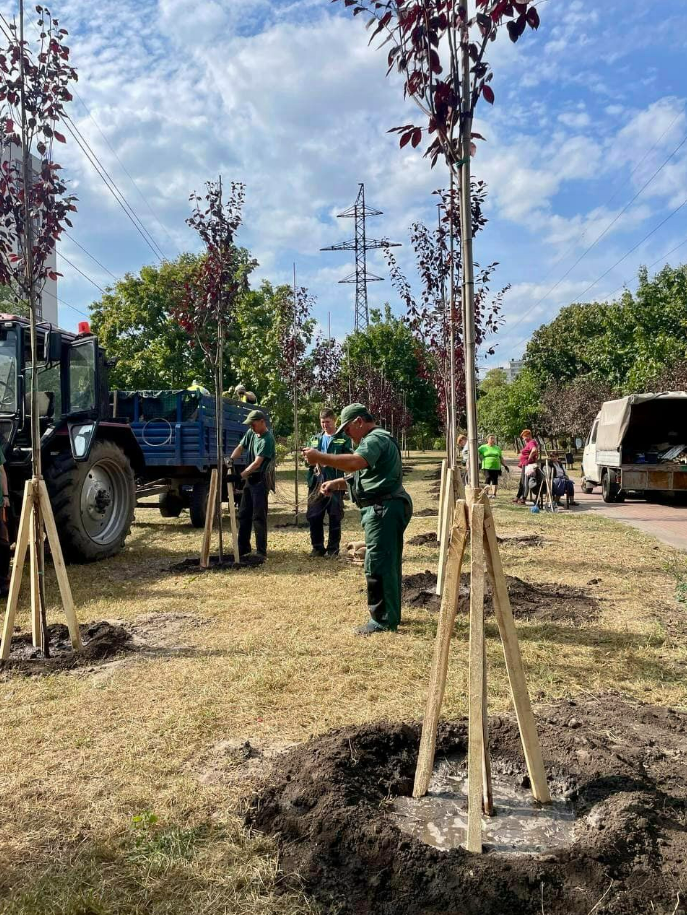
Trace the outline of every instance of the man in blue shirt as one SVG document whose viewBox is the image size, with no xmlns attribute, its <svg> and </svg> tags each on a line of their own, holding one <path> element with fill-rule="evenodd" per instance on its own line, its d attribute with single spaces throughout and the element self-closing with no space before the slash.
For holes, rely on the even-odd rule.
<svg viewBox="0 0 687 915">
<path fill-rule="evenodd" d="M 339 554 L 343 513 L 343 492 L 335 491 L 325 496 L 321 491 L 321 485 L 325 482 L 343 477 L 343 471 L 317 465 L 309 466 L 307 479 L 309 492 L 307 518 L 310 528 L 310 533 L 312 548 L 311 557 L 335 557 Z M 352 450 L 349 436 L 335 434 L 336 418 L 334 411 L 330 409 L 323 409 L 320 413 L 321 432 L 312 436 L 308 442 L 308 447 L 326 454 L 350 454 Z M 328 542 L 326 548 L 324 542 L 324 525 L 325 515 L 329 520 Z"/>
</svg>

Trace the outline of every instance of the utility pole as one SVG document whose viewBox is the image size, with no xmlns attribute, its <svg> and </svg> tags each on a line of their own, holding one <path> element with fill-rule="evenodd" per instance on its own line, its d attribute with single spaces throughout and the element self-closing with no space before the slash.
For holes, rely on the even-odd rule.
<svg viewBox="0 0 687 915">
<path fill-rule="evenodd" d="M 293 268 L 293 376 L 294 425 L 294 459 L 295 481 L 295 523 L 298 524 L 299 506 L 299 483 L 298 479 L 299 463 L 299 433 L 298 400 L 297 335 L 298 330 L 297 317 L 297 298 L 296 275 L 296 266 L 294 261 Z"/>
<path fill-rule="evenodd" d="M 461 95 L 462 102 L 460 160 L 460 188 L 463 330 L 466 393 L 466 406 L 469 461 L 469 483 L 475 490 L 479 484 L 476 396 L 476 378 L 475 374 L 476 344 L 474 302 L 474 271 L 472 237 L 470 163 L 470 150 L 472 126 L 469 43 L 469 4 L 467 0 L 461 32 L 461 58 L 462 62 Z M 451 185 L 453 188 L 453 162 L 451 172 Z"/>
<path fill-rule="evenodd" d="M 367 251 L 380 248 L 401 246 L 399 243 L 392 243 L 385 240 L 367 239 L 366 223 L 367 217 L 384 215 L 381 211 L 366 205 L 364 184 L 360 182 L 358 195 L 353 206 L 339 214 L 337 218 L 353 218 L 355 222 L 355 233 L 353 239 L 320 249 L 322 251 L 335 251 L 352 250 L 355 254 L 355 271 L 338 282 L 342 284 L 356 284 L 354 330 L 357 331 L 367 329 L 369 318 L 367 284 L 371 282 L 382 281 L 382 277 L 377 276 L 367 271 Z"/>
</svg>

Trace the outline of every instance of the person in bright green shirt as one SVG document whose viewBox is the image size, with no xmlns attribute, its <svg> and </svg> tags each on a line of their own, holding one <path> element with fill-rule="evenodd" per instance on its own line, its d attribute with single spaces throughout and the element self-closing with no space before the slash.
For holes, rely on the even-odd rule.
<svg viewBox="0 0 687 915">
<path fill-rule="evenodd" d="M 367 636 L 386 631 L 396 631 L 401 619 L 401 573 L 404 532 L 412 516 L 412 500 L 403 487 L 401 453 L 397 442 L 387 431 L 377 426 L 366 406 L 354 402 L 343 409 L 335 436 L 348 435 L 356 447 L 354 454 L 326 454 L 312 448 L 305 448 L 302 453 L 309 464 L 338 469 L 353 476 L 348 482 L 353 500 L 360 509 L 366 544 L 365 567 L 369 621 L 355 630 L 358 635 Z M 321 491 L 325 496 L 348 485 L 344 479 L 333 479 L 322 484 Z"/>
<path fill-rule="evenodd" d="M 482 469 L 485 473 L 485 483 L 490 489 L 489 498 L 495 498 L 496 496 L 502 467 L 509 473 L 509 468 L 504 462 L 501 448 L 496 443 L 496 435 L 490 434 L 487 438 L 487 443 L 481 446 L 478 450 Z"/>
</svg>

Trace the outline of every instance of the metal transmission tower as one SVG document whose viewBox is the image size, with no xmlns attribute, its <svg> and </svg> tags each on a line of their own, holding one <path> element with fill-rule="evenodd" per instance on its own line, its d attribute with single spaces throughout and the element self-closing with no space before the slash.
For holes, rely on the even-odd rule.
<svg viewBox="0 0 687 915">
<path fill-rule="evenodd" d="M 364 184 L 360 182 L 358 195 L 354 204 L 342 213 L 338 214 L 338 218 L 353 218 L 355 222 L 355 237 L 347 241 L 320 249 L 323 251 L 338 251 L 351 250 L 355 252 L 355 271 L 338 282 L 342 284 L 355 284 L 355 331 L 367 329 L 369 319 L 368 308 L 367 283 L 384 279 L 367 271 L 367 251 L 384 247 L 398 247 L 400 243 L 392 243 L 385 240 L 368 239 L 366 233 L 366 218 L 372 216 L 380 216 L 383 212 L 366 205 Z"/>
</svg>

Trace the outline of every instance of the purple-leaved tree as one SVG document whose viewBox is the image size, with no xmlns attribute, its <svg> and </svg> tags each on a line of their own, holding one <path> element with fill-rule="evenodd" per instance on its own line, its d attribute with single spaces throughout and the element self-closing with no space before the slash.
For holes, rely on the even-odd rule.
<svg viewBox="0 0 687 915">
<path fill-rule="evenodd" d="M 206 510 L 216 512 L 219 531 L 219 562 L 223 562 L 222 498 L 224 463 L 223 432 L 223 413 L 224 345 L 227 327 L 233 318 L 238 298 L 248 290 L 248 274 L 251 266 L 235 243 L 235 238 L 242 221 L 245 187 L 241 182 L 230 183 L 227 197 L 220 177 L 217 182 L 206 182 L 206 193 L 204 198 L 195 193 L 189 197 L 194 206 L 192 214 L 186 221 L 189 226 L 197 231 L 205 247 L 205 255 L 191 279 L 186 285 L 182 304 L 175 312 L 175 318 L 202 350 L 213 374 L 215 394 L 216 456 L 218 472 L 217 503 Z"/>
<path fill-rule="evenodd" d="M 460 224 L 451 233 L 452 244 L 461 243 L 463 326 L 466 400 L 472 481 L 476 486 L 478 469 L 476 408 L 474 271 L 472 249 L 470 159 L 476 150 L 475 141 L 484 139 L 472 129 L 475 109 L 480 97 L 493 104 L 496 96 L 492 87 L 493 72 L 486 58 L 487 49 L 505 24 L 511 41 L 516 42 L 528 28 L 537 29 L 540 22 L 535 0 L 477 0 L 472 14 L 470 0 L 339 0 L 355 14 L 369 14 L 370 41 L 381 36 L 383 46 L 390 46 L 387 55 L 388 73 L 395 69 L 402 77 L 404 95 L 415 103 L 424 118 L 423 124 L 410 123 L 390 129 L 399 135 L 399 146 L 419 147 L 427 139 L 425 154 L 433 167 L 442 157 L 449 171 L 451 196 L 455 187 L 459 192 Z M 449 288 L 452 318 L 449 333 L 455 334 L 455 281 Z M 448 352 L 455 353 L 453 338 Z M 455 425 L 455 408 L 450 422 Z"/>
</svg>

